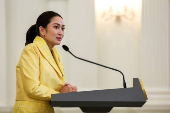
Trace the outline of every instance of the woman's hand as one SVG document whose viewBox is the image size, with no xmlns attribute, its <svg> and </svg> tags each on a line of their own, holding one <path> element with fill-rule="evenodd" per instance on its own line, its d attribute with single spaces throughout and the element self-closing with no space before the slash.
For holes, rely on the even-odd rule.
<svg viewBox="0 0 170 113">
<path fill-rule="evenodd" d="M 77 87 L 76 86 L 72 86 L 71 84 L 72 91 L 70 92 L 77 92 Z"/>
<path fill-rule="evenodd" d="M 77 92 L 77 87 L 75 86 L 70 85 L 72 84 L 67 83 L 66 82 L 62 88 L 62 92 L 60 93 L 66 93 L 73 92 Z"/>
</svg>

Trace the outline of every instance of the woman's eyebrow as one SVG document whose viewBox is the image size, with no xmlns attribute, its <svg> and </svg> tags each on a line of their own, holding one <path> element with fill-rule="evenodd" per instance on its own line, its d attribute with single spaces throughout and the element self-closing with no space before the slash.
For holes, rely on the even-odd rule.
<svg viewBox="0 0 170 113">
<path fill-rule="evenodd" d="M 59 25 L 60 27 L 60 24 L 58 23 L 53 23 Z M 66 25 L 61 25 L 64 26 Z"/>
</svg>

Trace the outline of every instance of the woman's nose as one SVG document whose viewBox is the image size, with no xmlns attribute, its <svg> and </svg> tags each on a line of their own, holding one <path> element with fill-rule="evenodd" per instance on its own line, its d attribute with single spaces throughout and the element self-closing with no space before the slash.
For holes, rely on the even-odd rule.
<svg viewBox="0 0 170 113">
<path fill-rule="evenodd" d="M 63 35 L 63 33 L 62 29 L 59 29 L 59 30 L 58 34 L 61 35 Z"/>
</svg>

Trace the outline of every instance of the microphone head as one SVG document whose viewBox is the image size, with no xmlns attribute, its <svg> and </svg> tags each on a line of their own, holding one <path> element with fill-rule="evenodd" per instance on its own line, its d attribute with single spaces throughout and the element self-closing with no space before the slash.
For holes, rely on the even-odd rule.
<svg viewBox="0 0 170 113">
<path fill-rule="evenodd" d="M 65 45 L 62 46 L 65 51 L 69 51 L 69 48 Z"/>
</svg>

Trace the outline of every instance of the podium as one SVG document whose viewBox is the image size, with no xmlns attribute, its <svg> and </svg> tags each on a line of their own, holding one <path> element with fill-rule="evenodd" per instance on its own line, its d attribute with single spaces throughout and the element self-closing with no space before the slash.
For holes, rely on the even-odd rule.
<svg viewBox="0 0 170 113">
<path fill-rule="evenodd" d="M 106 113 L 110 112 L 113 107 L 141 107 L 145 104 L 147 100 L 147 96 L 141 80 L 137 78 L 133 78 L 133 87 L 127 88 L 112 89 L 98 90 L 89 91 L 75 92 L 68 93 L 52 94 L 51 97 L 51 106 L 56 107 L 80 107 L 81 110 L 85 113 Z"/>
</svg>

